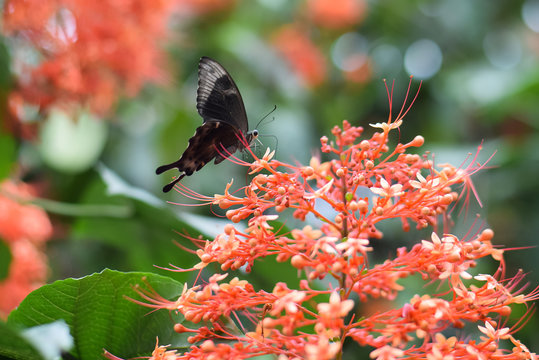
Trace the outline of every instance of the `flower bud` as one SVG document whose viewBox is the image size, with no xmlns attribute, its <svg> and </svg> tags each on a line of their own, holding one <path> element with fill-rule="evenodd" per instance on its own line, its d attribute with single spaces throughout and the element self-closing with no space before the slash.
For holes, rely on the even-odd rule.
<svg viewBox="0 0 539 360">
<path fill-rule="evenodd" d="M 301 255 L 293 255 L 291 259 L 291 265 L 296 268 L 298 269 L 302 269 L 306 264 L 306 262 L 303 256 Z"/>
<path fill-rule="evenodd" d="M 422 136 L 418 135 L 413 139 L 413 141 L 411 143 L 412 146 L 419 147 L 423 145 L 424 143 L 424 138 Z"/>
<path fill-rule="evenodd" d="M 493 238 L 494 234 L 493 230 L 491 229 L 484 229 L 480 235 L 480 239 L 483 241 L 489 241 Z"/>
<path fill-rule="evenodd" d="M 359 147 L 362 151 L 365 151 L 369 149 L 370 147 L 370 142 L 368 140 L 364 140 L 360 142 Z"/>
<path fill-rule="evenodd" d="M 213 352 L 215 349 L 215 345 L 213 341 L 211 340 L 206 340 L 200 345 L 200 349 L 204 352 L 206 353 Z"/>
<path fill-rule="evenodd" d="M 314 173 L 314 169 L 312 167 L 308 166 L 303 168 L 303 172 L 304 176 L 309 177 L 313 175 Z"/>
<path fill-rule="evenodd" d="M 368 203 L 364 200 L 360 200 L 356 203 L 358 204 L 358 208 L 361 214 L 366 214 L 368 211 Z"/>
<path fill-rule="evenodd" d="M 179 323 L 176 323 L 173 328 L 176 333 L 183 333 L 188 331 L 190 330 L 183 325 Z"/>
<path fill-rule="evenodd" d="M 331 271 L 335 273 L 339 273 L 341 272 L 343 267 L 341 263 L 337 261 L 338 262 L 333 263 L 332 268 L 331 266 Z"/>
<path fill-rule="evenodd" d="M 372 170 L 370 169 L 374 168 L 374 162 L 370 160 L 366 160 L 364 164 L 365 164 L 365 168 L 368 170 Z"/>
<path fill-rule="evenodd" d="M 224 228 L 224 230 L 225 234 L 230 235 L 234 235 L 234 230 L 235 232 L 234 226 L 231 224 L 227 224 Z"/>
</svg>

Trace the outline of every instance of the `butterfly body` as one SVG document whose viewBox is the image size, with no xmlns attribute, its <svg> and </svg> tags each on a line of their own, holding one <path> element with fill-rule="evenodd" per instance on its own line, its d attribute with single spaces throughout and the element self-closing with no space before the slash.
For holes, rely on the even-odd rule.
<svg viewBox="0 0 539 360">
<path fill-rule="evenodd" d="M 175 162 L 158 167 L 155 173 L 159 174 L 170 169 L 177 168 L 181 174 L 163 188 L 163 192 L 168 192 L 185 176 L 189 176 L 200 169 L 214 158 L 214 163 L 218 164 L 237 150 L 244 150 L 258 135 L 258 130 L 248 131 L 248 121 L 243 101 L 240 93 L 232 78 L 224 68 L 214 60 L 204 56 L 199 62 L 197 98 L 197 109 L 203 120 L 203 124 L 197 128 L 194 135 L 190 138 L 188 146 L 180 158 Z"/>
</svg>

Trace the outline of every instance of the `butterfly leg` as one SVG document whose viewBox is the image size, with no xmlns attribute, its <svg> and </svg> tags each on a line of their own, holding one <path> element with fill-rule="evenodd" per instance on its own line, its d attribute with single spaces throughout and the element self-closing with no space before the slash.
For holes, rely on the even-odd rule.
<svg viewBox="0 0 539 360">
<path fill-rule="evenodd" d="M 163 187 L 163 192 L 169 192 L 175 185 L 177 183 L 187 174 L 183 173 L 185 174 L 182 174 L 176 178 L 171 182 Z"/>
<path fill-rule="evenodd" d="M 156 169 L 156 174 L 158 175 L 164 172 L 174 168 L 178 168 L 179 170 L 180 161 L 181 159 L 177 161 L 172 163 L 160 166 Z"/>
</svg>

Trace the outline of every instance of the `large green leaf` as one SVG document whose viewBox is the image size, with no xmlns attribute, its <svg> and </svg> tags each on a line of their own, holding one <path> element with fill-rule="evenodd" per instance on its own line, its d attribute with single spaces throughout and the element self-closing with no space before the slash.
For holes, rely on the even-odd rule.
<svg viewBox="0 0 539 360">
<path fill-rule="evenodd" d="M 180 347 L 189 346 L 173 330 L 173 324 L 182 320 L 167 311 L 152 311 L 148 308 L 134 303 L 126 298 L 140 299 L 139 295 L 134 291 L 133 286 L 140 283 L 144 288 L 143 279 L 164 298 L 175 299 L 181 292 L 182 288 L 181 284 L 169 278 L 148 273 L 122 273 L 109 270 L 78 279 L 69 279 L 58 281 L 32 292 L 8 318 L 8 326 L 29 327 L 49 323 L 62 318 L 68 325 L 75 342 L 75 346 L 71 353 L 78 359 L 99 359 L 104 349 L 124 358 L 147 355 L 154 349 L 156 335 L 161 342 Z"/>
<path fill-rule="evenodd" d="M 43 359 L 39 352 L 26 340 L 21 335 L 19 331 L 8 326 L 4 323 L 0 321 L 0 359 L 21 360 L 25 360 L 30 359 L 35 360 L 39 360 Z"/>
</svg>

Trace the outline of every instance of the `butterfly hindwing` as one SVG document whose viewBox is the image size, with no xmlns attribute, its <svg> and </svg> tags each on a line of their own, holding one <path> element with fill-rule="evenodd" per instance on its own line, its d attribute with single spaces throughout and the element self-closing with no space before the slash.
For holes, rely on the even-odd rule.
<svg viewBox="0 0 539 360">
<path fill-rule="evenodd" d="M 158 174 L 171 169 L 176 168 L 188 176 L 199 170 L 206 164 L 215 158 L 215 163 L 218 164 L 238 149 L 238 142 L 234 129 L 229 125 L 216 122 L 208 122 L 197 128 L 195 134 L 190 138 L 188 146 L 178 161 L 165 165 L 159 167 L 155 172 Z"/>
<path fill-rule="evenodd" d="M 190 139 L 188 147 L 178 162 L 178 167 L 188 176 L 202 168 L 206 164 L 215 158 L 215 163 L 220 163 L 227 155 L 237 151 L 234 147 L 238 142 L 233 128 L 229 125 L 216 122 L 208 122 L 197 128 L 195 135 Z"/>
</svg>

